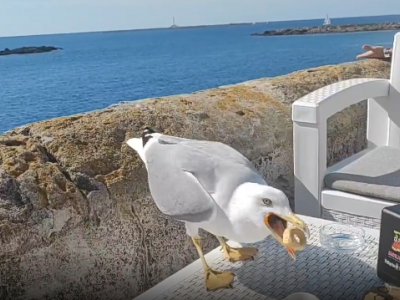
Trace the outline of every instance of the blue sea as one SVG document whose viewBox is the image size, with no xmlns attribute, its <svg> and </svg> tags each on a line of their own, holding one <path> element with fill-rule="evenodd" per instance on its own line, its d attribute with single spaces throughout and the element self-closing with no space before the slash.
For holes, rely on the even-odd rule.
<svg viewBox="0 0 400 300">
<path fill-rule="evenodd" d="M 0 132 L 4 132 L 18 126 L 47 119 L 103 108 L 119 102 L 184 93 L 188 93 L 263 77 L 271 77 L 311 67 L 353 61 L 360 51 L 363 44 L 390 46 L 393 41 L 394 31 L 379 32 L 297 36 L 253 37 L 251 33 L 274 29 L 321 25 L 324 19 L 316 20 L 290 21 L 248 26 L 207 27 L 172 30 L 154 30 L 115 32 L 66 34 L 0 38 L 0 49 L 42 45 L 62 47 L 61 51 L 41 54 L 0 56 Z M 368 23 L 400 21 L 400 16 L 371 17 L 331 19 L 332 24 Z"/>
</svg>

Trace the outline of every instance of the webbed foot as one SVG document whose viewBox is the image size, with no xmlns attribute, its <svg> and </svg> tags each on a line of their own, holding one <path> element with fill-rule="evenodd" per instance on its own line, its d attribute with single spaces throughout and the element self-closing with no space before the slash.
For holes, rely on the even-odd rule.
<svg viewBox="0 0 400 300">
<path fill-rule="evenodd" d="M 254 247 L 249 247 L 237 248 L 231 247 L 228 245 L 222 247 L 226 258 L 233 262 L 239 261 L 243 261 L 254 260 L 255 255 L 258 253 L 258 249 Z"/>
<path fill-rule="evenodd" d="M 205 275 L 205 279 L 207 291 L 217 291 L 215 290 L 221 289 L 232 288 L 232 284 L 234 280 L 234 273 L 226 271 L 222 272 L 211 270 L 213 269 L 208 269 Z"/>
</svg>

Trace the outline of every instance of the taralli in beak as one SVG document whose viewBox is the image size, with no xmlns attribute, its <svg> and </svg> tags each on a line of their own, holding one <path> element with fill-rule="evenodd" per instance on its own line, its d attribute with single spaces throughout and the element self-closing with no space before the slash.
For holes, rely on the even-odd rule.
<svg viewBox="0 0 400 300">
<path fill-rule="evenodd" d="M 296 251 L 300 251 L 305 249 L 307 244 L 307 240 L 305 234 L 301 229 L 294 227 L 289 227 L 285 229 L 285 230 L 282 237 L 282 241 L 284 246 L 291 248 Z"/>
<path fill-rule="evenodd" d="M 296 251 L 305 249 L 308 237 L 310 236 L 308 227 L 306 223 L 297 217 L 294 213 L 290 213 L 285 215 L 279 215 L 272 213 L 270 213 L 264 216 L 264 222 L 267 227 L 271 230 L 274 237 L 281 245 L 285 247 L 289 254 L 293 259 L 296 259 Z"/>
</svg>

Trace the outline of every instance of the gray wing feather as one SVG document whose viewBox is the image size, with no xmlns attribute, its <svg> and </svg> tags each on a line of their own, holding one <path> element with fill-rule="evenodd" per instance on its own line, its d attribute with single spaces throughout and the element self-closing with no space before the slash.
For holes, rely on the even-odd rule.
<svg viewBox="0 0 400 300">
<path fill-rule="evenodd" d="M 146 155 L 148 158 L 148 169 L 149 185 L 152 196 L 161 212 L 169 216 L 182 221 L 199 222 L 211 219 L 214 214 L 216 207 L 214 199 L 201 184 L 194 173 L 188 169 L 182 169 L 176 162 L 177 152 L 168 145 L 160 150 L 157 144 L 151 147 Z"/>
<path fill-rule="evenodd" d="M 209 220 L 215 215 L 217 204 L 212 195 L 220 194 L 220 198 L 225 199 L 227 203 L 231 195 L 239 184 L 250 181 L 258 182 L 262 179 L 258 174 L 253 165 L 242 155 L 232 148 L 222 143 L 214 142 L 191 140 L 167 136 L 162 136 L 157 143 L 153 144 L 146 153 L 150 191 L 159 209 L 165 214 L 179 220 L 193 222 L 199 222 Z M 223 207 L 223 202 L 218 204 Z"/>
<path fill-rule="evenodd" d="M 181 143 L 187 141 L 191 141 L 188 139 L 177 137 L 165 135 L 162 135 L 158 140 L 159 143 L 162 144 L 176 144 Z"/>
<path fill-rule="evenodd" d="M 182 143 L 177 151 L 179 156 L 176 163 L 183 169 L 192 172 L 207 191 L 211 194 L 215 193 L 218 187 L 218 183 L 226 181 L 230 181 L 232 187 L 236 187 L 235 183 L 236 179 L 242 182 L 243 176 L 248 177 L 250 171 L 252 176 L 254 171 L 258 175 L 257 171 L 251 163 L 241 154 L 232 148 L 222 143 L 217 142 L 197 141 L 191 141 Z"/>
</svg>

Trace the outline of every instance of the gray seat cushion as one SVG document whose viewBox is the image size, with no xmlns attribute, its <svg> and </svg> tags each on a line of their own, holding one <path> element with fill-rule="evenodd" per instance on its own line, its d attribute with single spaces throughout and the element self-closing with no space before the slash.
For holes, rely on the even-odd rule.
<svg viewBox="0 0 400 300">
<path fill-rule="evenodd" d="M 328 188 L 341 191 L 360 195 L 370 197 L 382 199 L 394 202 L 400 202 L 400 150 L 395 148 L 386 147 L 378 147 L 372 150 L 363 156 L 333 172 L 327 174 L 324 179 L 325 185 Z"/>
</svg>

